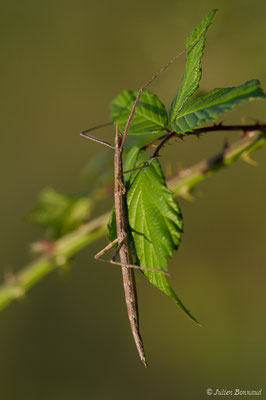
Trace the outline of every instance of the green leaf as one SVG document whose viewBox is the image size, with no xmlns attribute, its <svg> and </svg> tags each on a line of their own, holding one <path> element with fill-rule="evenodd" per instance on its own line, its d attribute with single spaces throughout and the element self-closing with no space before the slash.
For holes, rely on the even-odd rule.
<svg viewBox="0 0 266 400">
<path fill-rule="evenodd" d="M 142 94 L 139 102 L 128 133 L 131 134 L 142 134 L 150 132 L 160 132 L 164 130 L 168 122 L 168 116 L 165 107 L 158 97 L 147 90 L 144 90 Z M 114 123 L 119 123 L 119 129 L 123 131 L 137 95 L 138 91 L 123 90 L 111 103 L 111 118 Z"/>
<path fill-rule="evenodd" d="M 48 238 L 55 239 L 75 229 L 90 216 L 91 202 L 89 198 L 84 196 L 80 197 L 74 196 L 67 196 L 51 188 L 45 188 L 40 194 L 39 201 L 35 209 L 31 212 L 29 216 L 33 221 L 47 229 Z"/>
<path fill-rule="evenodd" d="M 172 251 L 178 248 L 180 241 L 183 228 L 183 222 L 181 212 L 170 191 L 166 186 L 164 177 L 158 160 L 156 158 L 149 166 L 138 171 L 134 171 L 131 176 L 129 189 L 127 193 L 128 215 L 130 228 L 134 241 L 136 252 L 140 265 L 144 267 L 160 269 L 167 272 L 167 259 L 172 256 Z M 143 272 L 154 286 L 172 298 L 185 313 L 192 319 L 197 322 L 194 318 L 177 297 L 164 275 L 158 272 L 143 270 Z"/>
<path fill-rule="evenodd" d="M 186 59 L 186 65 L 184 74 L 176 95 L 171 105 L 170 109 L 169 118 L 172 125 L 178 114 L 181 109 L 190 96 L 195 92 L 198 87 L 201 76 L 200 62 L 203 55 L 203 51 L 205 44 L 206 34 L 206 30 L 204 33 L 203 31 L 208 29 L 215 14 L 217 10 L 215 8 L 206 16 L 188 37 L 186 43 L 186 47 L 189 47 L 196 39 L 199 36 L 198 40 L 194 44 L 187 52 Z"/>
<path fill-rule="evenodd" d="M 131 176 L 130 185 L 127 195 L 128 213 L 129 223 L 132 230 L 138 256 L 142 258 L 146 255 L 148 256 L 153 268 L 158 268 L 167 271 L 167 260 L 172 254 L 172 249 L 177 249 L 181 238 L 183 224 L 180 210 L 170 191 L 166 186 L 164 177 L 160 167 L 159 161 L 156 159 L 147 167 L 133 172 Z M 152 257 L 150 253 L 154 253 Z M 146 260 L 145 265 L 147 266 Z"/>
<path fill-rule="evenodd" d="M 109 220 L 107 226 L 107 238 L 110 243 L 113 241 L 117 238 L 116 221 L 115 207 L 113 207 L 110 219 Z"/>
<path fill-rule="evenodd" d="M 259 81 L 255 80 L 251 80 L 238 87 L 224 88 L 216 88 L 207 94 L 198 97 L 191 101 L 187 102 L 178 115 L 175 121 L 173 122 L 172 127 L 177 133 L 184 133 L 200 127 L 200 123 L 215 119 L 217 118 L 217 114 L 233 108 L 233 106 L 242 101 L 247 99 L 262 98 L 266 98 L 266 97 L 259 85 Z"/>
<path fill-rule="evenodd" d="M 127 182 L 130 178 L 131 174 L 131 172 L 127 173 L 124 172 L 129 171 L 135 168 L 138 158 L 140 151 L 138 146 L 132 146 L 128 153 L 128 154 L 124 163 L 123 164 L 123 172 L 124 170 L 123 178 L 125 186 Z"/>
</svg>

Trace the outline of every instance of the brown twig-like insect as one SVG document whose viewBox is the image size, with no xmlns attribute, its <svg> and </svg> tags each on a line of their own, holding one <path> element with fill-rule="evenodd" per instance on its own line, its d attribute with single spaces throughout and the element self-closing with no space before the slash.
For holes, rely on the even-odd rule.
<svg viewBox="0 0 266 400">
<path fill-rule="evenodd" d="M 123 283 L 126 303 L 131 329 L 140 358 L 146 368 L 147 366 L 143 343 L 140 334 L 137 307 L 137 300 L 134 276 L 132 268 L 136 268 L 145 269 L 133 264 L 129 241 L 129 237 L 128 224 L 126 214 L 126 190 L 123 183 L 123 167 L 122 160 L 124 144 L 133 118 L 143 90 L 148 86 L 171 64 L 191 47 L 192 47 L 204 32 L 204 29 L 190 46 L 183 50 L 165 65 L 142 86 L 139 90 L 126 123 L 123 134 L 120 134 L 118 124 L 116 125 L 115 144 L 113 147 L 110 143 L 89 135 L 88 132 L 93 130 L 94 128 L 81 132 L 82 136 L 111 148 L 115 150 L 114 159 L 114 197 L 116 220 L 117 238 L 94 257 L 104 261 L 108 261 L 114 264 L 121 265 L 122 269 Z M 111 260 L 105 260 L 100 257 L 115 244 L 115 243 L 119 244 L 117 250 Z M 120 256 L 120 263 L 114 261 L 115 257 L 118 252 Z M 164 273 L 164 271 L 159 270 L 159 272 Z M 102 126 L 108 125 L 104 123 Z"/>
<path fill-rule="evenodd" d="M 147 367 L 143 344 L 139 331 L 138 315 L 137 310 L 137 301 L 134 275 L 131 268 L 142 268 L 133 264 L 129 241 L 129 235 L 126 216 L 126 190 L 123 183 L 123 167 L 122 163 L 123 147 L 123 138 L 124 136 L 119 133 L 118 124 L 116 125 L 115 142 L 115 146 L 113 146 L 109 143 L 86 134 L 86 132 L 82 132 L 81 135 L 112 148 L 115 150 L 114 159 L 114 198 L 116 219 L 117 239 L 110 243 L 105 248 L 95 255 L 95 258 L 103 261 L 107 261 L 116 264 L 121 265 L 122 269 L 123 284 L 128 315 L 133 336 L 140 358 L 144 364 L 145 367 Z M 111 260 L 106 260 L 101 257 L 105 252 L 113 247 L 117 243 L 118 247 Z M 118 250 L 120 257 L 120 264 L 114 261 Z"/>
</svg>

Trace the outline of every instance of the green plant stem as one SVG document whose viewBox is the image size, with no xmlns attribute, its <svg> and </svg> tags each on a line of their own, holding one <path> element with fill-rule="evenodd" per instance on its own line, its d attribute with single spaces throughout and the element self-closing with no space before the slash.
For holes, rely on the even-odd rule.
<svg viewBox="0 0 266 400">
<path fill-rule="evenodd" d="M 0 287 L 0 310 L 5 308 L 14 300 L 23 297 L 30 288 L 56 268 L 61 267 L 74 255 L 79 251 L 105 234 L 107 230 L 106 226 L 110 216 L 111 212 L 108 212 L 103 215 L 81 226 L 74 231 L 64 236 L 52 243 L 48 243 L 48 247 L 42 246 L 42 242 L 37 246 L 42 248 L 43 254 L 25 267 L 16 275 L 9 275 L 6 280 Z M 225 145 L 222 151 L 212 157 L 193 166 L 182 170 L 174 177 L 168 180 L 168 185 L 173 192 L 175 196 L 182 196 L 186 197 L 194 186 L 214 173 L 221 168 L 229 165 L 240 158 L 250 162 L 249 154 L 266 143 L 266 133 L 261 131 L 253 131 L 248 133 L 239 140 L 230 145 Z"/>
<path fill-rule="evenodd" d="M 189 194 L 192 188 L 202 181 L 216 172 L 220 169 L 228 166 L 238 159 L 242 159 L 250 164 L 255 165 L 256 163 L 249 157 L 250 153 L 263 145 L 266 141 L 266 132 L 264 131 L 259 132 L 253 131 L 247 133 L 239 140 L 230 145 L 225 144 L 224 148 L 217 154 L 205 160 L 203 160 L 197 164 L 189 168 L 183 169 L 174 177 L 168 181 L 168 186 L 173 192 L 175 196 L 189 197 Z"/>
<path fill-rule="evenodd" d="M 80 250 L 104 235 L 107 230 L 106 226 L 111 213 L 109 212 L 81 226 L 76 230 L 66 235 L 54 242 L 49 250 L 22 269 L 18 274 L 14 275 L 7 274 L 6 280 L 7 281 L 0 286 L 0 310 L 4 308 L 8 305 L 15 299 L 23 297 L 27 291 L 45 276 L 58 267 L 62 267 L 69 259 L 72 256 Z"/>
</svg>

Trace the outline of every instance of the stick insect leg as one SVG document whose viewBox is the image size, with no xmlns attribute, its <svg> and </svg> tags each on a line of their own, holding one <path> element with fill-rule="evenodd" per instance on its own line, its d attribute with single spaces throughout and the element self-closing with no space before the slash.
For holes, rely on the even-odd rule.
<svg viewBox="0 0 266 400">
<path fill-rule="evenodd" d="M 88 131 L 83 131 L 85 132 L 81 132 L 80 135 L 90 140 L 94 141 L 98 143 L 106 146 L 112 149 L 114 149 L 114 146 L 112 145 L 108 142 L 101 139 L 95 137 L 91 135 L 88 135 L 86 132 Z"/>
<path fill-rule="evenodd" d="M 142 87 L 139 90 L 132 108 L 125 127 L 122 140 L 121 147 L 122 148 L 126 139 L 130 126 L 136 110 L 138 104 L 143 91 L 164 71 L 182 55 L 184 54 L 196 43 L 206 30 L 205 28 L 195 39 L 191 44 L 175 56 L 166 64 L 157 71 L 150 79 L 146 81 Z"/>
<path fill-rule="evenodd" d="M 104 254 L 109 250 L 117 243 L 118 243 L 118 238 L 115 239 L 115 240 L 110 243 L 103 249 L 94 256 L 95 259 L 108 262 L 112 262 L 110 260 L 106 260 L 100 257 Z M 125 239 L 123 239 L 114 252 L 111 259 L 114 262 L 119 252 L 121 247 L 123 244 Z"/>
<path fill-rule="evenodd" d="M 121 266 L 126 266 L 120 262 L 116 262 L 115 259 L 120 250 L 120 249 L 124 242 L 125 238 L 124 238 L 118 246 L 110 260 L 105 259 L 101 257 L 104 254 L 109 250 L 118 242 L 118 238 L 115 239 L 115 240 L 110 243 L 103 249 L 94 256 L 94 258 L 101 261 L 110 263 L 114 265 Z M 136 269 L 147 270 L 158 272 L 159 272 L 167 276 L 171 276 L 170 274 L 166 272 L 159 269 L 144 267 L 136 265 L 130 264 L 125 267 Z"/>
<path fill-rule="evenodd" d="M 124 175 L 131 172 L 143 169 L 149 167 L 154 160 L 156 158 L 151 158 L 148 162 L 147 160 L 145 164 L 135 168 L 128 170 L 122 172 L 122 175 Z"/>
<path fill-rule="evenodd" d="M 117 238 L 111 242 L 104 248 L 94 256 L 95 259 L 107 262 L 111 262 L 110 260 L 106 260 L 100 257 L 103 255 L 109 250 L 117 243 L 118 243 L 118 238 Z M 123 244 L 125 239 L 123 239 L 116 249 L 111 259 L 114 262 L 120 250 L 120 249 Z"/>
<path fill-rule="evenodd" d="M 115 250 L 111 259 L 113 261 L 115 261 L 118 254 L 120 250 L 120 249 L 122 246 L 124 242 L 125 238 L 120 242 Z"/>
<path fill-rule="evenodd" d="M 118 182 L 120 187 L 121 187 L 123 195 L 127 194 L 126 193 L 126 189 L 123 183 L 121 178 L 117 179 Z"/>
<path fill-rule="evenodd" d="M 118 238 L 115 239 L 115 240 L 110 243 L 103 249 L 94 256 L 95 259 L 99 260 L 104 260 L 101 257 L 104 254 L 109 250 L 118 242 Z M 105 260 L 103 261 L 108 261 L 110 260 Z"/>
<path fill-rule="evenodd" d="M 140 270 L 145 270 L 162 273 L 164 275 L 171 277 L 171 274 L 167 272 L 163 271 L 159 269 L 154 268 L 144 267 L 132 264 L 127 264 L 129 265 L 126 265 L 127 268 L 139 269 Z M 125 265 L 120 262 L 113 261 L 112 259 L 110 260 L 106 260 L 100 259 L 103 261 L 108 262 L 112 264 L 120 266 L 124 266 L 125 267 Z"/>
</svg>

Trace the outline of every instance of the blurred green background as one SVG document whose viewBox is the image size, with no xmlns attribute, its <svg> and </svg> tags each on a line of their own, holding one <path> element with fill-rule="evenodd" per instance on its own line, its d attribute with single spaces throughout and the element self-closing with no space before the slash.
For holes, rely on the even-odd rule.
<svg viewBox="0 0 266 400">
<path fill-rule="evenodd" d="M 180 250 L 169 263 L 173 287 L 203 326 L 198 328 L 180 312 L 172 301 L 149 285 L 143 277 L 138 278 L 138 286 L 141 326 L 149 367 L 146 371 L 139 360 L 129 328 L 124 301 L 119 268 L 95 262 L 92 256 L 107 243 L 102 238 L 75 258 L 73 270 L 63 273 L 53 273 L 33 288 L 22 302 L 14 303 L 0 314 L 0 386 L 1 400 L 140 399 L 206 399 L 206 388 L 254 390 L 264 389 L 262 398 L 266 398 L 266 383 L 265 338 L 266 334 L 265 303 L 266 260 L 265 251 L 266 226 L 265 147 L 252 155 L 259 165 L 256 169 L 240 161 L 206 181 L 198 188 L 201 193 L 194 204 L 180 200 L 185 222 L 185 232 Z M 68 193 L 84 190 L 86 183 L 80 179 L 80 172 L 92 154 L 103 149 L 80 138 L 79 131 L 109 119 L 109 102 L 123 89 L 136 89 L 162 65 L 184 47 L 185 38 L 211 8 L 220 9 L 207 35 L 207 44 L 203 61 L 202 90 L 238 85 L 252 78 L 258 78 L 266 90 L 266 0 L 152 1 L 107 1 L 11 0 L 0 2 L 1 84 L 1 178 L 0 216 L 1 222 L 1 279 L 6 271 L 17 271 L 30 260 L 29 244 L 41 236 L 41 231 L 27 220 L 26 216 L 35 204 L 38 192 L 48 185 Z M 238 134 L 220 133 L 207 134 L 201 140 L 190 138 L 165 148 L 162 155 L 174 165 L 181 161 L 188 166 L 219 150 L 226 139 L 234 139 Z M 175 93 L 184 68 L 184 57 L 158 79 L 151 88 L 168 106 Z M 244 103 L 222 117 L 226 122 L 239 123 L 244 115 L 249 124 L 255 120 L 266 121 L 265 102 Z M 111 141 L 115 131 L 111 128 L 96 134 Z M 111 200 L 100 205 L 95 214 L 99 215 L 111 207 Z"/>
</svg>

